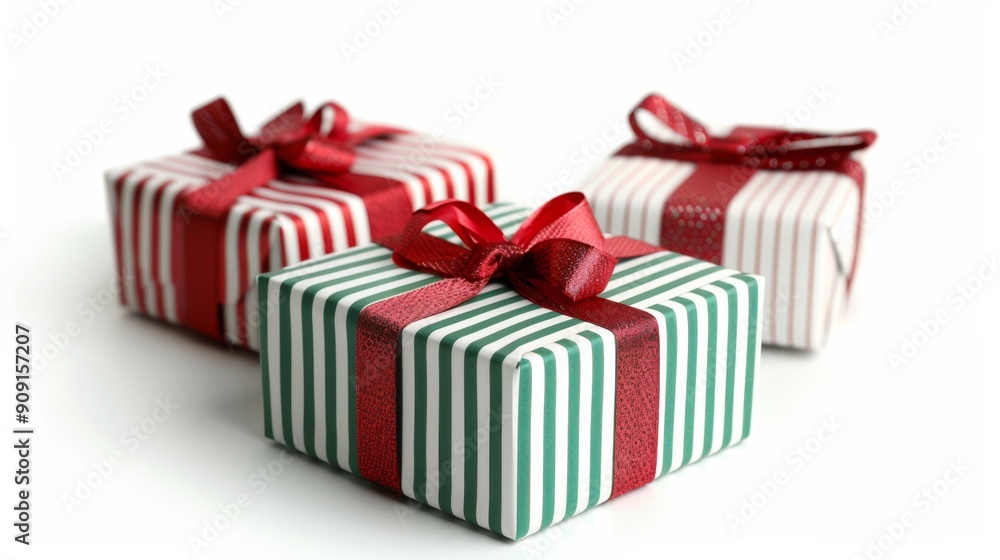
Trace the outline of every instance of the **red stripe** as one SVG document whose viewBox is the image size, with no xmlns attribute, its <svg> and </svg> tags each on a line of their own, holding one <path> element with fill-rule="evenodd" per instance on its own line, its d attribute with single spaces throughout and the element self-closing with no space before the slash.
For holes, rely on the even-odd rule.
<svg viewBox="0 0 1000 560">
<path fill-rule="evenodd" d="M 473 204 L 477 204 L 477 198 L 475 190 L 475 180 L 470 166 L 463 161 L 455 159 L 454 162 L 462 168 L 466 177 L 468 192 L 468 201 Z"/>
<path fill-rule="evenodd" d="M 617 183 L 619 187 L 632 181 L 639 172 L 640 165 L 638 165 L 643 160 L 636 160 L 634 159 L 629 161 L 629 165 L 623 180 Z M 613 222 L 613 215 L 614 205 L 610 201 L 606 208 L 606 219 L 604 223 L 610 228 L 610 227 Z"/>
<path fill-rule="evenodd" d="M 165 190 L 171 185 L 173 181 L 169 179 L 157 187 L 152 199 L 151 222 L 150 248 L 151 258 L 151 276 L 153 279 L 153 287 L 155 291 L 155 297 L 156 313 L 162 318 L 166 317 L 163 299 L 163 287 L 160 282 L 160 268 L 159 231 L 160 227 L 159 210 Z"/>
<path fill-rule="evenodd" d="M 809 347 L 811 339 L 812 313 L 813 305 L 813 296 L 815 277 L 815 265 L 817 248 L 816 241 L 819 234 L 819 219 L 834 190 L 831 188 L 824 197 L 820 205 L 820 209 L 814 221 L 810 241 L 810 245 L 811 249 L 810 254 L 809 275 L 806 308 L 806 313 L 805 338 L 804 345 Z"/>
<path fill-rule="evenodd" d="M 787 344 L 794 345 L 795 325 L 795 314 L 794 303 L 797 299 L 797 261 L 801 224 L 804 211 L 809 205 L 816 192 L 816 187 L 822 180 L 822 175 L 818 175 L 814 183 L 810 189 L 809 193 L 799 208 L 794 221 L 795 227 L 793 236 L 790 289 L 788 295 L 790 303 L 793 307 L 788 316 Z"/>
<path fill-rule="evenodd" d="M 246 313 L 244 297 L 249 289 L 248 250 L 248 226 L 255 209 L 250 209 L 241 216 L 238 228 L 237 246 L 239 275 L 238 291 L 240 295 L 235 302 L 226 302 L 236 306 L 236 332 L 238 339 L 243 346 L 247 345 Z"/>
<path fill-rule="evenodd" d="M 349 248 L 358 244 L 353 215 L 349 204 L 331 194 L 320 194 L 311 192 L 307 194 L 303 192 L 303 196 L 309 196 L 321 198 L 337 205 L 343 217 L 346 236 L 346 243 Z M 282 177 L 281 182 L 299 186 L 313 187 L 318 188 L 324 188 L 323 184 L 308 183 L 295 179 Z M 328 253 L 333 251 L 333 246 L 332 237 L 330 237 L 330 242 L 327 246 Z M 273 185 L 270 187 L 283 192 L 288 192 L 293 193 L 296 191 L 285 190 Z"/>
<path fill-rule="evenodd" d="M 747 214 L 752 205 L 761 195 L 763 191 L 762 186 L 752 191 L 744 204 L 742 212 L 734 215 L 739 225 L 740 234 L 738 238 L 738 246 L 736 258 L 737 262 L 735 268 L 742 271 L 748 271 L 749 269 L 745 261 L 747 258 L 747 253 L 744 249 L 744 241 L 747 235 Z M 773 180 L 774 175 L 765 175 L 760 182 L 764 184 Z"/>
<path fill-rule="evenodd" d="M 140 213 L 142 193 L 145 189 L 151 177 L 145 177 L 137 184 L 133 193 L 132 208 L 132 229 L 131 234 L 133 261 L 136 273 L 134 279 L 136 288 L 139 310 L 143 313 L 148 313 L 145 302 L 145 288 L 142 277 L 142 264 L 140 259 L 141 251 L 140 243 L 141 219 Z"/>
<path fill-rule="evenodd" d="M 282 200 L 277 197 L 273 197 L 268 191 L 258 191 L 257 196 L 285 204 L 294 204 L 308 209 L 314 213 L 320 223 L 320 228 L 323 240 L 323 255 L 332 252 L 334 247 L 331 233 L 331 229 L 328 217 L 324 209 L 310 202 L 292 201 Z M 289 191 L 283 191 L 276 189 L 269 184 L 268 187 L 277 191 L 298 196 L 304 196 L 308 197 L 312 195 L 294 193 Z M 307 242 L 307 236 L 305 236 L 305 227 L 303 221 L 303 226 L 300 230 L 300 242 Z M 302 260 L 306 260 L 304 256 Z"/>
<path fill-rule="evenodd" d="M 271 251 L 278 250 L 283 251 L 283 247 L 272 247 L 271 242 L 271 238 L 272 230 L 275 219 L 274 214 L 265 218 L 262 223 L 259 233 L 259 254 L 260 272 L 262 273 L 271 271 L 270 262 L 270 257 Z"/>
<path fill-rule="evenodd" d="M 648 221 L 647 217 L 650 203 L 656 194 L 656 191 L 661 188 L 665 188 L 666 184 L 681 172 L 682 166 L 676 163 L 673 168 L 668 170 L 662 175 L 653 188 L 646 191 L 646 199 L 642 205 L 642 211 L 639 216 L 639 234 L 638 238 L 647 241 L 646 236 L 646 226 Z M 654 239 L 653 243 L 657 242 Z"/>
<path fill-rule="evenodd" d="M 782 184 L 786 181 L 790 179 L 790 175 L 781 175 L 776 182 L 767 198 L 765 202 L 761 207 L 761 211 L 758 215 L 755 255 L 754 265 L 752 271 L 761 271 L 761 266 L 762 244 L 763 230 L 766 209 L 770 204 L 771 200 L 780 192 Z"/>
<path fill-rule="evenodd" d="M 121 202 L 124 184 L 133 171 L 130 170 L 122 174 L 114 183 L 113 194 L 114 210 L 113 214 L 115 254 L 119 284 L 122 288 L 119 295 L 121 304 L 127 306 L 127 299 L 125 287 L 126 279 L 124 270 L 123 251 L 122 216 Z"/>
<path fill-rule="evenodd" d="M 609 176 L 613 176 L 612 171 L 618 171 L 609 168 L 613 165 L 616 167 L 627 167 L 632 164 L 635 160 L 631 158 L 623 158 L 621 159 L 613 159 L 609 161 L 591 177 L 588 181 L 595 184 L 594 188 L 589 192 L 588 196 L 594 209 L 595 217 L 597 217 L 597 212 L 596 208 L 600 206 L 599 201 L 601 193 L 608 183 Z"/>
<path fill-rule="evenodd" d="M 769 291 L 771 292 L 770 304 L 775 311 L 774 318 L 771 323 L 770 328 L 772 341 L 777 341 L 777 308 L 776 308 L 778 292 L 777 286 L 780 284 L 779 275 L 779 266 L 781 253 L 780 248 L 782 219 L 785 210 L 794 196 L 794 190 L 781 201 L 778 211 L 775 230 L 773 251 L 772 255 L 773 259 L 772 268 L 773 272 L 772 281 L 768 282 Z M 804 174 L 798 174 L 793 189 L 802 188 L 802 182 L 809 177 Z"/>
</svg>

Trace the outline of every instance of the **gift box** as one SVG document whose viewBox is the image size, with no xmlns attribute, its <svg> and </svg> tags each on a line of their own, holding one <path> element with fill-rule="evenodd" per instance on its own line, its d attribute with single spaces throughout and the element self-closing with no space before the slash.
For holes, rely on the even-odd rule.
<svg viewBox="0 0 1000 560">
<path fill-rule="evenodd" d="M 193 112 L 194 123 L 204 143 L 202 148 L 117 168 L 106 173 L 123 303 L 132 310 L 255 350 L 257 345 L 256 275 L 398 232 L 414 210 L 436 200 L 455 198 L 482 205 L 493 200 L 493 166 L 487 154 L 428 135 L 352 120 L 341 106 L 327 102 L 308 119 L 298 103 L 269 121 L 255 137 L 245 138 L 225 100 L 219 99 Z"/>
<path fill-rule="evenodd" d="M 749 434 L 756 373 L 759 366 L 762 279 L 625 238 L 604 238 L 581 194 L 559 196 L 532 215 L 516 205 L 496 203 L 481 212 L 464 203 L 439 203 L 416 213 L 400 239 L 349 250 L 259 276 L 261 357 L 266 437 L 510 539 L 519 539 L 743 440 Z"/>
<path fill-rule="evenodd" d="M 851 154 L 872 144 L 876 134 L 866 131 L 830 135 L 757 127 L 737 127 L 719 138 L 660 96 L 649 95 L 633 110 L 629 119 L 636 138 L 603 163 L 584 182 L 580 189 L 590 198 L 600 225 L 608 232 L 630 236 L 721 265 L 761 275 L 768 279 L 762 336 L 764 344 L 809 349 L 822 348 L 845 299 L 858 265 L 864 181 L 863 167 Z"/>
</svg>

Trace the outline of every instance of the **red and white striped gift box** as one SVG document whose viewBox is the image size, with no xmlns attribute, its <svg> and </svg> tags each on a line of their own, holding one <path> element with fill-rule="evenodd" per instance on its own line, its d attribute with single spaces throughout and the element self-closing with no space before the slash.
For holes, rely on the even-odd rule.
<svg viewBox="0 0 1000 560">
<path fill-rule="evenodd" d="M 188 326 L 246 348 L 258 350 L 256 275 L 372 241 L 369 203 L 356 193 L 370 183 L 398 182 L 405 189 L 412 210 L 442 199 L 455 198 L 481 205 L 494 201 L 493 163 L 487 154 L 467 147 L 441 142 L 440 138 L 406 131 L 367 140 L 352 148 L 355 156 L 348 172 L 338 175 L 334 184 L 354 187 L 345 191 L 306 175 L 284 173 L 237 196 L 218 224 L 218 281 L 195 286 L 181 272 L 197 255 L 185 255 L 181 247 L 184 227 L 182 197 L 233 172 L 234 166 L 209 157 L 204 150 L 175 154 L 109 170 L 106 175 L 119 276 L 123 281 L 122 302 L 132 310 L 175 324 Z M 208 311 L 219 323 L 214 333 L 190 319 L 188 296 L 194 291 L 214 289 L 217 309 Z M 397 226 L 381 224 L 383 231 Z M 352 130 L 364 126 L 352 122 Z"/>
<path fill-rule="evenodd" d="M 602 229 L 611 233 L 630 236 L 727 267 L 762 275 L 767 279 L 761 338 L 765 344 L 806 349 L 821 349 L 841 309 L 856 268 L 860 236 L 860 215 L 863 198 L 863 168 L 850 154 L 871 144 L 876 136 L 869 131 L 827 135 L 754 127 L 736 127 L 725 137 L 712 137 L 705 128 L 658 95 L 649 95 L 633 111 L 629 119 L 637 138 L 595 169 L 580 188 L 589 198 Z"/>
</svg>

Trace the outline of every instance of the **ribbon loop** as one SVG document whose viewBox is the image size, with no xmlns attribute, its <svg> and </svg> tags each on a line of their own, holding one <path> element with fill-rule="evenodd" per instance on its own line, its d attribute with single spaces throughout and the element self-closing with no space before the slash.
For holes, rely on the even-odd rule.
<svg viewBox="0 0 1000 560">
<path fill-rule="evenodd" d="M 629 115 L 629 123 L 637 138 L 645 149 L 666 154 L 675 159 L 733 162 L 750 167 L 799 168 L 825 167 L 847 158 L 849 153 L 869 147 L 877 137 L 874 132 L 867 130 L 836 134 L 829 134 L 795 131 L 773 128 L 740 128 L 728 137 L 715 137 L 709 134 L 706 128 L 660 95 L 652 94 L 644 98 Z M 640 124 L 638 116 L 644 112 L 651 113 L 657 120 L 688 142 L 684 143 L 668 142 L 655 137 Z"/>
</svg>

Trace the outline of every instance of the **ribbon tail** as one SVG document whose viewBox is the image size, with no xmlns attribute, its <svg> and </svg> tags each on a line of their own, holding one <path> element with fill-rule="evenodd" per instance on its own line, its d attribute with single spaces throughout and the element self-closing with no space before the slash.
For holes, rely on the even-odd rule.
<svg viewBox="0 0 1000 560">
<path fill-rule="evenodd" d="M 629 237 L 623 236 L 607 237 L 604 242 L 604 251 L 617 258 L 627 258 L 643 256 L 663 251 L 663 248 Z"/>
</svg>

